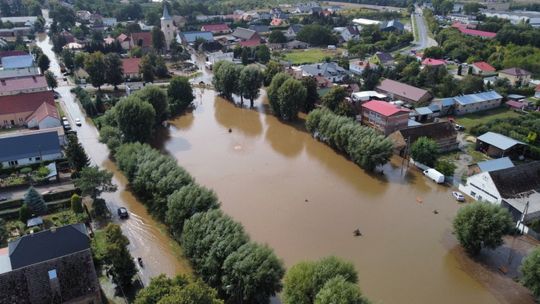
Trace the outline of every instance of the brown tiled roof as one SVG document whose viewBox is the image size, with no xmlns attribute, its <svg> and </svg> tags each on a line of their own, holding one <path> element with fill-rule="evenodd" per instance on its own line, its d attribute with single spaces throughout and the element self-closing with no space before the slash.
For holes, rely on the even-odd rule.
<svg viewBox="0 0 540 304">
<path fill-rule="evenodd" d="M 0 92 L 7 93 L 15 91 L 19 91 L 23 89 L 29 89 L 29 90 L 41 88 L 47 88 L 47 84 L 46 80 L 44 76 L 29 76 L 25 77 L 5 79 L 0 79 Z"/>
<path fill-rule="evenodd" d="M 515 68 L 509 68 L 501 71 L 498 73 L 502 73 L 514 76 L 525 76 L 530 75 L 532 74 L 528 71 L 520 68 Z"/>
<path fill-rule="evenodd" d="M 39 123 L 40 122 L 47 117 L 53 117 L 59 120 L 60 118 L 57 110 L 55 106 L 47 102 L 43 102 L 26 120 L 26 122 L 28 122 L 34 119 Z"/>
<path fill-rule="evenodd" d="M 119 35 L 116 39 L 121 42 L 128 41 L 130 40 L 130 37 L 125 34 L 123 34 L 123 33 Z"/>
<path fill-rule="evenodd" d="M 409 127 L 395 132 L 400 132 L 404 139 L 410 139 L 411 144 L 415 142 L 418 138 L 423 137 L 427 137 L 435 140 L 458 136 L 457 133 L 453 126 L 450 122 L 438 122 L 436 123 L 431 123 L 415 126 Z"/>
<path fill-rule="evenodd" d="M 124 74 L 138 74 L 140 69 L 140 65 L 141 59 L 139 58 L 124 58 L 126 59 L 122 59 L 122 63 L 123 71 Z"/>
<path fill-rule="evenodd" d="M 423 98 L 427 94 L 429 94 L 429 92 L 425 90 L 403 83 L 389 79 L 384 79 L 381 83 L 376 89 L 382 90 L 396 95 L 402 96 L 411 100 L 418 101 Z"/>
<path fill-rule="evenodd" d="M 0 115 L 5 114 L 19 113 L 26 112 L 34 112 L 43 102 L 47 102 L 54 105 L 54 95 L 52 91 L 43 91 L 41 92 L 29 93 L 17 94 L 19 95 L 0 96 Z"/>
<path fill-rule="evenodd" d="M 533 190 L 540 191 L 540 161 L 536 161 L 534 162 L 520 165 L 515 167 L 489 172 L 492 179 L 499 192 L 503 198 L 513 198 L 518 194 Z"/>
<path fill-rule="evenodd" d="M 152 36 L 151 32 L 140 32 L 136 33 L 132 33 L 131 38 L 132 36 L 132 41 L 134 45 L 139 46 L 141 41 L 142 41 L 142 45 L 140 45 L 144 48 L 151 47 L 152 45 Z"/>
</svg>

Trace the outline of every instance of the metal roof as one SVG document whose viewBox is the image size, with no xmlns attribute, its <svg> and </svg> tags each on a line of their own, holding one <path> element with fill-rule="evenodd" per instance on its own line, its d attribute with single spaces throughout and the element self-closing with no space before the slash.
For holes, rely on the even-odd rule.
<svg viewBox="0 0 540 304">
<path fill-rule="evenodd" d="M 507 157 L 497 159 L 489 160 L 477 163 L 478 166 L 482 172 L 487 172 L 499 170 L 514 167 L 514 165 L 511 160 Z"/>
<path fill-rule="evenodd" d="M 460 96 L 458 96 L 454 97 L 455 101 L 461 105 L 465 105 L 483 102 L 491 100 L 502 99 L 502 96 L 497 93 L 498 92 L 491 90 L 493 91 L 488 91 L 480 93 L 471 94 Z"/>
<path fill-rule="evenodd" d="M 210 32 L 196 31 L 192 31 L 194 32 L 185 32 L 181 33 L 184 41 L 188 43 L 192 43 L 196 41 L 198 39 L 202 39 L 208 42 L 210 42 L 214 41 L 213 36 L 214 35 Z"/>
<path fill-rule="evenodd" d="M 1 59 L 2 67 L 5 69 L 14 69 L 31 67 L 34 65 L 33 58 L 31 55 L 21 55 L 19 56 L 12 56 L 4 57 Z"/>
<path fill-rule="evenodd" d="M 61 153 L 61 149 L 57 131 L 53 129 L 52 131 L 43 133 L 33 134 L 24 134 L 16 136 L 0 138 L 0 162 L 20 159 L 42 155 Z"/>
<path fill-rule="evenodd" d="M 520 141 L 511 138 L 501 134 L 493 132 L 488 132 L 478 137 L 477 139 L 483 142 L 496 147 L 502 150 L 506 150 L 514 146 L 519 144 L 523 145 L 527 145 L 526 144 Z"/>
<path fill-rule="evenodd" d="M 433 114 L 433 111 L 428 107 L 418 107 L 420 108 L 415 108 L 416 113 L 418 113 L 420 115 L 426 115 Z"/>
<path fill-rule="evenodd" d="M 443 101 L 441 102 L 443 107 L 447 107 L 452 106 L 456 103 L 455 102 L 454 98 L 446 98 L 441 100 Z"/>
</svg>

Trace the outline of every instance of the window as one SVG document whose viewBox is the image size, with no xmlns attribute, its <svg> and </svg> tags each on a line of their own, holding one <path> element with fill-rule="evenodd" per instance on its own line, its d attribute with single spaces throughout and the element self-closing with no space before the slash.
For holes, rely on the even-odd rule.
<svg viewBox="0 0 540 304">
<path fill-rule="evenodd" d="M 473 191 L 470 192 L 471 196 L 475 197 L 476 195 L 477 194 Z"/>
<path fill-rule="evenodd" d="M 53 270 L 48 271 L 49 280 L 53 280 L 57 279 L 57 274 L 56 269 L 51 269 Z"/>
<path fill-rule="evenodd" d="M 32 161 L 32 158 L 31 157 L 27 160 Z"/>
<path fill-rule="evenodd" d="M 41 157 L 35 157 L 36 162 L 37 161 L 40 161 L 41 159 Z"/>
</svg>

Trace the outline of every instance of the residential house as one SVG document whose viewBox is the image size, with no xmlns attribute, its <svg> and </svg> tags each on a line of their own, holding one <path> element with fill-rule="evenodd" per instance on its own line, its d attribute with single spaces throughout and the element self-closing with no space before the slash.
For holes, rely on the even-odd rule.
<svg viewBox="0 0 540 304">
<path fill-rule="evenodd" d="M 194 31 L 190 31 L 192 32 L 182 32 L 178 34 L 177 41 L 179 38 L 179 43 L 183 44 L 184 45 L 191 45 L 195 43 L 198 40 L 206 42 L 213 42 L 214 40 L 213 34 L 210 32 Z"/>
<path fill-rule="evenodd" d="M 38 109 L 44 101 L 45 102 L 55 106 L 53 91 L 42 91 L 40 92 L 27 93 L 7 96 L 0 96 L 0 127 L 24 126 L 28 117 Z"/>
<path fill-rule="evenodd" d="M 255 30 L 238 27 L 231 35 L 240 41 L 256 41 L 256 40 L 260 41 L 261 37 L 260 36 Z"/>
<path fill-rule="evenodd" d="M 261 34 L 265 34 L 270 32 L 271 31 L 269 26 L 260 24 L 251 24 L 253 25 L 249 25 L 249 30 L 255 31 L 257 33 L 261 35 Z M 250 40 L 252 39 L 248 39 L 246 40 Z"/>
<path fill-rule="evenodd" d="M 457 115 L 461 115 L 495 108 L 500 106 L 502 101 L 503 97 L 496 92 L 495 90 L 479 93 L 463 95 L 454 97 L 455 103 L 455 112 Z"/>
<path fill-rule="evenodd" d="M 377 65 L 365 60 L 354 59 L 349 61 L 349 71 L 357 75 L 362 75 L 365 70 L 368 69 L 373 69 L 377 68 Z"/>
<path fill-rule="evenodd" d="M 507 208 L 512 215 L 514 220 L 518 221 L 525 213 L 524 222 L 527 223 L 540 217 L 540 161 L 534 162 L 498 170 L 482 172 L 478 174 L 468 177 L 466 184 L 458 186 L 461 192 L 479 201 L 486 201 Z"/>
<path fill-rule="evenodd" d="M 474 62 L 472 65 L 472 69 L 473 75 L 486 76 L 491 76 L 496 75 L 496 70 L 494 67 L 483 61 L 479 61 L 481 62 Z"/>
<path fill-rule="evenodd" d="M 12 28 L 4 28 L 0 29 L 0 37 L 1 37 L 10 41 L 16 41 L 17 37 L 19 36 L 24 37 L 32 33 L 33 29 L 30 27 L 14 27 Z"/>
<path fill-rule="evenodd" d="M 519 68 L 515 68 L 515 67 L 499 71 L 498 76 L 500 78 L 508 79 L 510 83 L 512 86 L 521 85 L 525 85 L 529 83 L 531 79 L 531 74 L 529 71 Z"/>
<path fill-rule="evenodd" d="M 457 150 L 459 146 L 457 139 L 457 132 L 451 122 L 436 122 L 434 123 L 429 123 L 416 126 L 408 127 L 398 130 L 389 135 L 389 138 L 393 141 L 395 153 L 403 156 L 408 145 L 412 145 L 421 137 L 427 137 L 433 140 L 437 143 L 438 149 L 442 153 L 450 151 Z"/>
<path fill-rule="evenodd" d="M 112 28 L 110 27 L 115 27 L 117 24 L 118 23 L 117 18 L 109 17 L 105 17 L 101 19 L 101 23 L 106 27 Z"/>
<path fill-rule="evenodd" d="M 299 24 L 293 24 L 292 23 L 285 33 L 285 36 L 289 39 L 295 39 L 297 35 L 300 31 L 302 29 L 303 25 Z"/>
<path fill-rule="evenodd" d="M 396 131 L 408 127 L 409 114 L 410 110 L 384 101 L 372 100 L 361 105 L 361 123 L 375 129 L 386 135 L 388 135 Z"/>
<path fill-rule="evenodd" d="M 491 157 L 495 158 L 499 158 L 507 156 L 513 159 L 521 158 L 525 154 L 525 150 L 528 145 L 522 142 L 498 133 L 492 132 L 487 132 L 477 138 L 476 143 L 476 150 L 480 151 Z"/>
<path fill-rule="evenodd" d="M 116 39 L 120 44 L 123 50 L 127 50 L 131 49 L 132 45 L 131 41 L 131 37 L 123 33 L 116 38 Z"/>
<path fill-rule="evenodd" d="M 375 91 L 360 91 L 358 92 L 353 92 L 351 95 L 351 99 L 355 102 L 364 102 L 372 100 L 381 100 L 383 101 L 387 99 L 387 95 L 379 93 Z"/>
<path fill-rule="evenodd" d="M 4 168 L 22 166 L 37 163 L 44 161 L 59 159 L 63 157 L 62 151 L 57 130 L 49 130 L 51 131 L 40 133 L 30 133 L 8 132 L 0 135 L 0 145 L 3 149 L 0 149 L 0 162 Z"/>
<path fill-rule="evenodd" d="M 423 123 L 426 122 L 431 122 L 434 120 L 435 114 L 430 106 L 425 106 L 427 107 L 416 107 L 413 112 L 414 118 L 415 121 Z"/>
<path fill-rule="evenodd" d="M 218 23 L 220 24 L 210 24 L 204 25 L 201 27 L 201 31 L 204 32 L 210 32 L 214 35 L 219 35 L 231 33 L 231 29 L 230 28 L 227 24 L 223 23 Z"/>
<path fill-rule="evenodd" d="M 370 61 L 378 65 L 386 66 L 390 66 L 394 64 L 394 60 L 393 56 L 389 53 L 381 52 L 376 52 L 376 54 L 375 55 L 371 57 Z"/>
<path fill-rule="evenodd" d="M 141 58 L 122 58 L 122 67 L 123 69 L 124 79 L 139 79 L 141 76 L 140 70 L 140 66 Z"/>
<path fill-rule="evenodd" d="M 490 39 L 495 37 L 496 33 L 492 32 L 482 31 L 474 29 L 469 28 L 468 24 L 464 24 L 459 22 L 455 22 L 451 25 L 458 30 L 463 34 L 482 38 Z"/>
<path fill-rule="evenodd" d="M 403 32 L 405 28 L 403 24 L 398 20 L 392 20 L 388 21 L 380 23 L 380 27 L 381 31 L 386 32 Z"/>
<path fill-rule="evenodd" d="M 342 41 L 347 42 L 351 40 L 358 40 L 360 36 L 360 32 L 358 30 L 356 26 L 349 26 L 345 27 L 336 27 L 333 29 L 340 37 Z"/>
<path fill-rule="evenodd" d="M 25 76 L 27 77 L 14 78 L 0 79 L 0 96 L 14 95 L 22 93 L 27 93 L 44 91 L 48 90 L 48 86 L 46 81 L 45 76 Z"/>
<path fill-rule="evenodd" d="M 143 49 L 148 49 L 152 48 L 153 45 L 152 40 L 152 33 L 150 32 L 137 32 L 131 34 L 131 47 L 139 47 Z"/>
<path fill-rule="evenodd" d="M 61 119 L 56 108 L 56 106 L 51 104 L 47 102 L 43 102 L 26 120 L 26 124 L 28 128 L 46 129 L 50 128 L 61 127 Z"/>
<path fill-rule="evenodd" d="M 468 166 L 468 176 L 474 175 L 483 172 L 487 172 L 500 170 L 509 168 L 514 167 L 514 165 L 509 157 L 503 157 L 501 158 L 488 160 L 479 162 Z"/>
<path fill-rule="evenodd" d="M 323 10 L 322 9 L 317 2 L 311 2 L 309 3 L 304 3 L 297 5 L 297 6 L 292 12 L 296 14 L 308 14 L 319 13 Z"/>
<path fill-rule="evenodd" d="M 10 23 L 15 27 L 33 27 L 36 22 L 39 18 L 36 16 L 15 16 L 13 17 L 1 17 L 0 19 L 4 24 L 9 23 Z"/>
<path fill-rule="evenodd" d="M 347 75 L 348 77 L 348 71 L 341 67 L 335 62 L 323 62 L 325 63 L 320 63 L 304 65 L 300 66 L 301 71 L 303 76 L 321 76 L 326 78 L 332 82 L 336 83 L 337 82 L 342 82 Z"/>
<path fill-rule="evenodd" d="M 39 67 L 34 63 L 34 58 L 30 55 L 21 55 L 17 56 L 7 56 L 0 59 L 2 66 L 0 70 L 0 78 L 8 78 L 28 76 L 39 75 L 40 73 Z"/>
<path fill-rule="evenodd" d="M 75 224 L 29 234 L 8 243 L 8 247 L 0 249 L 0 304 L 21 303 L 44 304 L 55 303 L 71 303 L 75 304 L 90 303 L 101 303 L 101 291 L 92 256 L 89 237 L 84 224 Z"/>
<path fill-rule="evenodd" d="M 376 87 L 376 91 L 383 93 L 387 95 L 391 98 L 396 100 L 400 100 L 411 103 L 415 104 L 419 104 L 427 102 L 432 98 L 431 94 L 428 91 L 403 83 L 389 79 L 384 79 L 379 86 Z"/>
<path fill-rule="evenodd" d="M 249 48 L 253 48 L 258 46 L 261 45 L 261 41 L 259 40 L 248 40 L 244 41 L 240 41 L 238 44 L 239 46 Z"/>
<path fill-rule="evenodd" d="M 446 65 L 446 61 L 442 59 L 425 58 L 422 62 L 421 64 L 422 66 L 441 67 L 445 67 Z"/>
<path fill-rule="evenodd" d="M 92 13 L 90 11 L 86 10 L 79 10 L 75 12 L 76 16 L 79 20 L 85 21 L 89 21 L 92 15 Z"/>
</svg>

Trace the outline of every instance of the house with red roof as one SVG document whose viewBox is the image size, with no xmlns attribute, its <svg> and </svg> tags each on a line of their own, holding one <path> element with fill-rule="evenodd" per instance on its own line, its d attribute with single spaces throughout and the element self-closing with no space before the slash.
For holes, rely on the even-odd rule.
<svg viewBox="0 0 540 304">
<path fill-rule="evenodd" d="M 383 101 L 375 100 L 371 100 L 361 105 L 361 122 L 365 125 L 374 128 L 382 133 L 386 136 L 398 130 L 403 129 L 408 127 L 409 113 L 411 111 L 400 106 Z"/>
<path fill-rule="evenodd" d="M 282 26 L 284 24 L 284 20 L 279 18 L 273 18 L 271 22 L 270 21 L 270 26 Z"/>
<path fill-rule="evenodd" d="M 221 24 L 210 24 L 204 25 L 201 27 L 201 31 L 206 32 L 213 32 L 211 33 L 215 35 L 222 34 L 227 34 L 232 32 L 232 31 L 228 25 L 224 23 L 219 23 Z"/>
<path fill-rule="evenodd" d="M 48 86 L 45 77 L 41 75 L 37 76 L 30 76 L 15 78 L 0 79 L 0 96 L 14 95 L 22 93 L 27 93 L 44 91 L 48 90 Z"/>
<path fill-rule="evenodd" d="M 26 120 L 26 125 L 30 128 L 46 129 L 48 128 L 61 127 L 61 120 L 55 105 L 53 105 L 47 102 L 43 102 Z"/>
<path fill-rule="evenodd" d="M 137 46 L 142 48 L 143 49 L 148 49 L 152 47 L 152 36 L 151 32 L 139 32 L 135 33 L 131 33 L 131 44 L 132 48 Z"/>
<path fill-rule="evenodd" d="M 474 29 L 469 28 L 469 26 L 460 22 L 456 22 L 452 24 L 452 28 L 453 27 L 457 29 L 463 34 L 478 37 L 490 39 L 490 38 L 494 38 L 497 34 L 493 32 L 482 31 Z"/>
<path fill-rule="evenodd" d="M 472 65 L 472 70 L 474 75 L 487 76 L 491 76 L 496 74 L 496 70 L 493 66 L 483 61 L 479 61 L 481 62 L 474 62 Z"/>
<path fill-rule="evenodd" d="M 446 61 L 441 59 L 427 58 L 425 58 L 422 62 L 422 66 L 428 66 L 437 67 L 446 66 Z"/>
<path fill-rule="evenodd" d="M 132 46 L 131 41 L 131 37 L 123 33 L 116 38 L 117 41 L 119 41 L 122 47 L 122 49 L 127 50 L 129 50 L 131 47 Z"/>
<path fill-rule="evenodd" d="M 528 71 L 520 68 L 512 67 L 514 68 L 510 68 L 499 71 L 498 76 L 499 78 L 503 78 L 508 79 L 511 85 L 514 86 L 517 84 L 524 85 L 528 84 L 530 82 L 532 74 Z"/>
<path fill-rule="evenodd" d="M 4 127 L 13 126 L 23 126 L 27 123 L 27 119 L 45 102 L 55 106 L 53 91 L 48 91 L 36 92 L 5 96 L 0 96 L 0 126 Z"/>
<path fill-rule="evenodd" d="M 258 39 L 254 39 L 256 40 L 248 40 L 239 42 L 239 45 L 243 47 L 247 47 L 251 48 L 256 47 L 260 45 L 261 45 L 261 41 Z"/>
<path fill-rule="evenodd" d="M 140 76 L 140 66 L 141 58 L 125 58 L 123 59 L 122 60 L 122 66 L 123 70 L 124 78 L 128 79 L 133 78 L 139 78 Z"/>
</svg>

